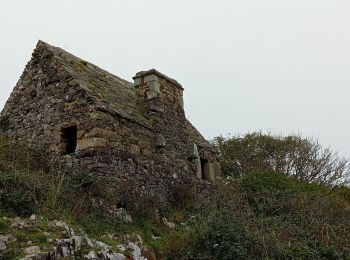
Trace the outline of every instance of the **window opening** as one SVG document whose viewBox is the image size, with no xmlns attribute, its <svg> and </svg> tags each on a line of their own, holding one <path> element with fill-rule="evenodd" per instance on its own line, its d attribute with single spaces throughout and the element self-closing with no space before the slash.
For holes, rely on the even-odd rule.
<svg viewBox="0 0 350 260">
<path fill-rule="evenodd" d="M 62 128 L 62 138 L 64 142 L 65 146 L 64 154 L 70 154 L 75 152 L 77 144 L 77 125 L 65 128 Z"/>
</svg>

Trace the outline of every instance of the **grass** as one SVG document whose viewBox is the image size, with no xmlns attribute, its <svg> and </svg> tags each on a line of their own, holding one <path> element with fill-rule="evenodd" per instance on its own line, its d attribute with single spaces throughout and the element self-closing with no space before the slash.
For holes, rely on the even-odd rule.
<svg viewBox="0 0 350 260">
<path fill-rule="evenodd" d="M 115 247 L 116 243 L 109 238 L 109 234 L 140 234 L 148 245 L 152 247 L 160 259 L 186 259 L 190 258 L 213 259 L 350 259 L 350 190 L 346 187 L 329 188 L 321 185 L 304 183 L 273 172 L 247 174 L 242 178 L 220 183 L 218 189 L 205 199 L 198 197 L 193 190 L 185 188 L 174 189 L 178 201 L 170 207 L 164 208 L 155 201 L 144 198 L 133 198 L 128 191 L 124 190 L 127 195 L 126 205 L 135 222 L 126 225 L 107 210 L 108 205 L 114 205 L 123 198 L 123 194 L 116 194 L 117 189 L 111 181 L 107 190 L 105 185 L 106 179 L 92 175 L 79 169 L 62 170 L 41 157 L 41 152 L 14 145 L 4 140 L 0 140 L 0 211 L 3 216 L 16 216 L 27 217 L 33 213 L 44 216 L 33 228 L 26 230 L 13 229 L 5 219 L 0 219 L 0 233 L 14 233 L 20 244 L 30 239 L 45 249 L 48 245 L 47 239 L 43 234 L 43 230 L 55 236 L 62 236 L 62 231 L 48 224 L 55 219 L 63 220 L 76 230 L 87 232 L 91 238 L 98 239 Z M 154 208 L 159 210 L 160 215 L 177 224 L 176 229 L 172 230 L 164 226 L 161 220 L 154 217 Z M 2 253 L 1 259 L 14 259 L 23 252 L 11 247 Z M 95 202 L 101 199 L 106 210 Z M 161 237 L 154 241 L 153 236 Z"/>
</svg>

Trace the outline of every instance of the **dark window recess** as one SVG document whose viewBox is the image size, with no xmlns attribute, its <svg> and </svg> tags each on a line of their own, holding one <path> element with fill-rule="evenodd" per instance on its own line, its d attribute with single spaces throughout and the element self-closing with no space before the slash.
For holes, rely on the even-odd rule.
<svg viewBox="0 0 350 260">
<path fill-rule="evenodd" d="M 208 166 L 207 168 L 208 161 L 207 159 L 201 158 L 200 159 L 201 163 L 201 167 L 202 179 L 206 179 L 205 178 L 207 174 Z"/>
<path fill-rule="evenodd" d="M 72 127 L 62 128 L 62 138 L 65 145 L 64 155 L 65 154 L 70 154 L 75 152 L 77 144 L 77 126 L 70 126 Z"/>
</svg>

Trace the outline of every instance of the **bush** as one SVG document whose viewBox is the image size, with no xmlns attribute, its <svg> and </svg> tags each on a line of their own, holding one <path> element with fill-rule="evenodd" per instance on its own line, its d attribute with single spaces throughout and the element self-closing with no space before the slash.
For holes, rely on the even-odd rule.
<svg viewBox="0 0 350 260">
<path fill-rule="evenodd" d="M 344 158 L 340 158 L 337 154 L 329 149 L 323 149 L 318 142 L 311 139 L 306 139 L 299 136 L 285 136 L 287 137 L 258 133 L 248 134 L 243 137 L 237 136 L 230 138 L 216 137 L 213 142 L 218 148 L 221 154 L 221 159 L 222 171 L 224 175 L 238 177 L 246 174 L 250 172 L 265 172 L 270 171 L 279 172 L 302 181 L 317 183 L 328 185 L 341 185 L 350 181 L 350 162 Z"/>
<path fill-rule="evenodd" d="M 201 197 L 185 185 L 169 187 L 173 193 L 173 204 L 159 212 L 161 216 L 155 217 L 154 210 L 159 208 L 162 203 L 152 198 L 140 198 L 132 189 L 132 183 L 126 183 L 123 189 L 119 189 L 112 179 L 95 175 L 76 169 L 63 169 L 41 157 L 41 153 L 0 140 L 0 211 L 11 214 L 26 216 L 34 212 L 52 219 L 60 219 L 83 229 L 96 237 L 103 235 L 129 233 L 137 231 L 143 234 L 146 241 L 154 246 L 159 258 L 172 259 L 350 259 L 350 189 L 344 186 L 332 187 L 304 181 L 271 171 L 245 173 L 241 178 L 229 178 L 212 185 L 212 189 L 208 196 Z M 122 203 L 133 215 L 134 224 L 128 225 L 120 222 L 113 211 L 118 201 Z M 9 248 L 1 255 L 7 259 L 15 259 L 19 252 Z M 163 216 L 177 224 L 177 228 L 170 230 L 161 222 Z M 20 242 L 27 234 L 18 229 L 15 235 Z M 6 233 L 8 226 L 0 221 L 0 232 Z M 45 238 L 33 233 L 33 240 L 43 241 Z M 153 235 L 160 236 L 161 240 L 153 240 Z"/>
<path fill-rule="evenodd" d="M 177 233 L 170 240 L 171 245 L 168 249 L 168 256 L 175 258 L 231 259 L 336 259 L 350 257 L 350 235 L 348 231 L 350 227 L 350 201 L 347 195 L 350 190 L 345 187 L 332 189 L 320 185 L 310 184 L 295 180 L 278 173 L 269 172 L 265 173 L 251 173 L 238 180 L 232 180 L 223 184 L 214 196 L 210 198 L 192 213 L 191 221 L 187 222 L 187 226 Z"/>
</svg>

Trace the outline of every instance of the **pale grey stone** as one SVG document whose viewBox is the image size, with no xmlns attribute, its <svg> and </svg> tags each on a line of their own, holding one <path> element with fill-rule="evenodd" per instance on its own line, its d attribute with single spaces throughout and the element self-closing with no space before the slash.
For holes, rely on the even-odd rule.
<svg viewBox="0 0 350 260">
<path fill-rule="evenodd" d="M 213 163 L 206 163 L 204 167 L 204 179 L 205 179 L 209 181 L 214 181 L 215 179 L 215 172 Z"/>
<path fill-rule="evenodd" d="M 141 252 L 141 248 L 139 246 L 132 242 L 129 242 L 128 245 L 128 249 L 131 253 L 133 260 L 144 260 L 146 259 L 142 256 Z"/>
<path fill-rule="evenodd" d="M 7 248 L 5 242 L 0 240 L 0 251 L 3 251 Z"/>
<path fill-rule="evenodd" d="M 81 249 L 82 245 L 82 237 L 78 236 L 73 236 L 70 240 L 70 242 L 73 247 L 75 251 L 79 251 Z"/>
<path fill-rule="evenodd" d="M 88 246 L 92 248 L 93 246 L 94 248 L 94 244 L 92 240 L 86 236 L 84 237 Z"/>
<path fill-rule="evenodd" d="M 111 253 L 107 254 L 107 259 L 110 260 L 126 260 L 126 258 L 123 254 L 117 253 Z"/>
<path fill-rule="evenodd" d="M 159 80 L 158 76 L 154 74 L 149 74 L 151 75 L 148 75 L 144 77 L 144 81 L 147 83 L 154 81 L 159 82 Z"/>
<path fill-rule="evenodd" d="M 148 92 L 147 90 L 146 97 L 149 101 L 150 100 L 156 98 L 158 95 L 159 94 L 155 91 L 149 90 Z"/>
<path fill-rule="evenodd" d="M 165 111 L 163 107 L 162 109 L 162 107 L 151 104 L 150 106 L 150 110 L 153 112 L 155 112 L 164 113 Z"/>
<path fill-rule="evenodd" d="M 118 244 L 117 247 L 120 252 L 125 252 L 126 250 L 125 246 L 121 244 Z"/>
<path fill-rule="evenodd" d="M 32 246 L 27 248 L 23 251 L 28 255 L 33 255 L 40 252 L 40 247 L 38 246 Z"/>
<path fill-rule="evenodd" d="M 158 134 L 156 138 L 156 147 L 159 148 L 165 147 L 167 142 L 166 143 L 166 139 L 162 134 Z"/>
<path fill-rule="evenodd" d="M 134 86 L 139 86 L 141 83 L 141 79 L 139 78 L 134 78 Z"/>
<path fill-rule="evenodd" d="M 162 217 L 162 220 L 163 224 L 164 224 L 171 229 L 173 229 L 177 226 L 175 224 L 167 220 L 168 219 L 164 217 L 163 219 Z"/>
<path fill-rule="evenodd" d="M 84 256 L 84 259 L 91 260 L 98 260 L 98 256 L 97 255 L 94 251 L 90 251 L 87 255 Z"/>
<path fill-rule="evenodd" d="M 133 222 L 131 217 L 124 208 L 120 208 L 116 210 L 116 213 L 117 217 L 125 223 L 131 223 Z"/>
<path fill-rule="evenodd" d="M 188 143 L 187 150 L 187 158 L 191 160 L 196 159 L 200 158 L 199 157 L 199 155 L 197 145 L 197 144 L 193 142 L 189 144 Z"/>
<path fill-rule="evenodd" d="M 198 179 L 202 179 L 203 174 L 202 171 L 201 161 L 200 158 L 195 159 L 195 163 L 194 161 L 196 168 L 196 175 Z"/>
<path fill-rule="evenodd" d="M 151 236 L 152 240 L 156 240 L 156 241 L 161 239 L 161 237 L 155 236 L 153 235 Z"/>
<path fill-rule="evenodd" d="M 184 108 L 184 100 L 182 95 L 180 96 L 179 97 L 179 103 L 182 108 Z"/>
<path fill-rule="evenodd" d="M 63 257 L 67 257 L 71 255 L 71 251 L 70 251 L 69 247 L 63 246 L 61 248 L 61 252 Z"/>
<path fill-rule="evenodd" d="M 155 81 L 151 81 L 146 84 L 149 86 L 150 90 L 155 92 L 160 93 L 160 86 L 161 86 L 159 82 Z"/>
<path fill-rule="evenodd" d="M 103 250 L 105 251 L 109 251 L 112 247 L 100 241 L 96 241 L 95 244 L 95 245 L 99 247 Z"/>
</svg>

